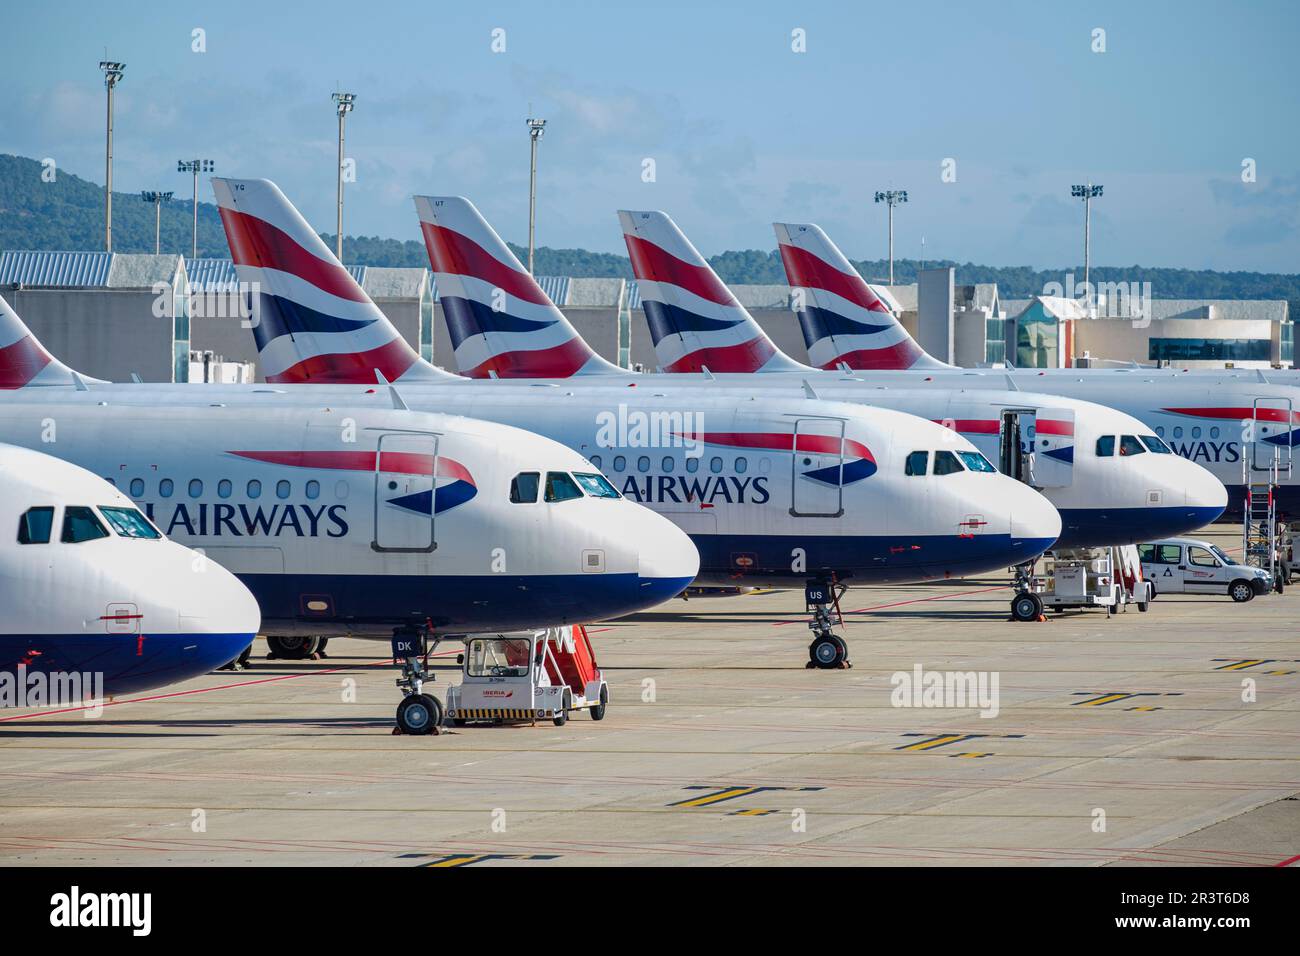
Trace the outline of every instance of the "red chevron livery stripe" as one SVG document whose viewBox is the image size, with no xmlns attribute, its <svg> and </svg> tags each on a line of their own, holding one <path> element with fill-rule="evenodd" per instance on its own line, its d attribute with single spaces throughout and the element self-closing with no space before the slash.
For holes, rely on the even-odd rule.
<svg viewBox="0 0 1300 956">
<path fill-rule="evenodd" d="M 0 349 L 0 389 L 17 389 L 25 386 L 52 361 L 51 357 L 35 339 L 32 335 L 28 334 L 13 343 Z"/>
<path fill-rule="evenodd" d="M 365 352 L 349 353 L 323 354 L 303 359 L 281 372 L 265 376 L 268 383 L 362 384 L 373 385 L 377 382 L 375 374 L 377 369 L 390 382 L 398 380 L 419 358 L 402 339 L 397 338 L 382 346 Z"/>
<path fill-rule="evenodd" d="M 421 222 L 421 228 L 433 271 L 474 278 L 488 283 L 519 299 L 541 305 L 549 305 L 550 301 L 532 277 L 508 266 L 471 239 L 459 233 L 432 223 Z"/>
<path fill-rule="evenodd" d="M 221 207 L 220 213 L 229 242 L 233 261 L 236 265 L 272 269 L 294 275 L 337 297 L 358 302 L 367 302 L 367 298 L 348 272 L 340 265 L 322 260 L 301 246 L 293 237 L 271 224 L 248 214 Z"/>
<path fill-rule="evenodd" d="M 631 234 L 624 234 L 636 278 L 679 286 L 700 297 L 721 305 L 734 305 L 736 300 L 708 266 L 698 266 L 680 259 L 656 245 Z"/>
<path fill-rule="evenodd" d="M 791 286 L 798 288 L 826 290 L 868 310 L 887 313 L 888 309 L 884 305 L 859 276 L 845 274 L 820 258 L 796 246 L 781 244 L 779 249 Z"/>
</svg>

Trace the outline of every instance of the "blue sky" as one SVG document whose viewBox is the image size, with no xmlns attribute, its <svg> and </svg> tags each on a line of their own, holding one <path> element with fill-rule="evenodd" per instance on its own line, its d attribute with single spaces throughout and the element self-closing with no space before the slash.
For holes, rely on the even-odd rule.
<svg viewBox="0 0 1300 956">
<path fill-rule="evenodd" d="M 538 244 L 623 252 L 615 208 L 665 208 L 706 256 L 729 248 L 773 248 L 772 220 L 817 221 L 852 258 L 886 254 L 884 210 L 870 201 L 876 188 L 907 188 L 911 201 L 896 216 L 896 255 L 1007 265 L 1070 267 L 1082 257 L 1082 211 L 1068 185 L 1090 179 L 1106 186 L 1092 218 L 1094 263 L 1300 272 L 1300 84 L 1294 62 L 1300 39 L 1300 5 L 1292 3 L 636 3 L 314 3 L 309 6 L 233 0 L 201 6 L 87 3 L 19 4 L 6 9 L 8 94 L 0 106 L 0 151 L 56 160 L 62 169 L 103 182 L 103 95 L 97 63 L 105 54 L 129 64 L 117 96 L 115 187 L 190 190 L 174 163 L 181 156 L 213 157 L 221 174 L 274 178 L 317 228 L 332 231 L 336 126 L 329 94 L 341 86 L 359 97 L 347 133 L 359 180 L 349 187 L 346 232 L 418 239 L 412 193 L 467 194 L 506 238 L 524 241 L 526 220 L 528 106 L 550 121 L 540 151 Z M 206 53 L 191 51 L 193 29 L 206 30 Z M 1258 181 L 1242 183 L 1242 161 L 1255 160 Z M 790 49 L 795 28 L 806 30 L 806 53 Z M 940 180 L 947 158 L 956 160 L 956 182 Z M 656 182 L 642 182 L 644 159 L 655 160 Z M 505 30 L 505 53 L 490 48 L 495 28 Z M 1105 29 L 1105 53 L 1092 52 L 1095 28 Z"/>
</svg>

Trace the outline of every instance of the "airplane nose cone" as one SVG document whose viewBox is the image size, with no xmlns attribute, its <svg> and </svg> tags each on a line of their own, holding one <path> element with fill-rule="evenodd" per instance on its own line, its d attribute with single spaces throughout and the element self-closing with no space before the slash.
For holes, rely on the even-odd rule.
<svg viewBox="0 0 1300 956">
<path fill-rule="evenodd" d="M 1062 526 L 1061 518 L 1055 507 L 1045 496 L 1029 487 L 1023 485 L 1016 489 L 1011 506 L 1011 534 L 1013 538 L 1040 539 L 1049 539 L 1053 541 L 1059 536 Z"/>
<path fill-rule="evenodd" d="M 186 656 L 187 668 L 197 675 L 221 666 L 238 656 L 256 637 L 261 624 L 260 610 L 255 599 L 247 587 L 228 571 L 210 559 L 200 559 L 191 551 L 190 560 L 192 571 L 177 582 L 172 596 L 178 615 L 179 632 L 196 638 Z"/>
<path fill-rule="evenodd" d="M 638 553 L 638 576 L 641 595 L 648 602 L 647 606 L 671 599 L 681 593 L 698 574 L 700 563 L 698 551 L 689 537 L 669 520 L 645 508 L 635 507 L 641 514 L 633 524 Z"/>
<path fill-rule="evenodd" d="M 1227 506 L 1227 490 L 1221 481 L 1208 470 L 1193 462 L 1178 458 L 1169 462 L 1173 467 L 1165 496 L 1169 504 L 1163 508 L 1149 509 L 1145 519 L 1153 525 L 1144 529 L 1144 540 L 1192 533 L 1218 519 Z"/>
<path fill-rule="evenodd" d="M 1014 564 L 1034 557 L 1051 547 L 1060 535 L 1062 528 L 1061 516 L 1049 500 L 1040 493 L 1026 486 L 1011 482 L 1016 485 L 1011 496 L 1010 517 L 1011 548 L 1015 552 L 1010 563 Z"/>
</svg>

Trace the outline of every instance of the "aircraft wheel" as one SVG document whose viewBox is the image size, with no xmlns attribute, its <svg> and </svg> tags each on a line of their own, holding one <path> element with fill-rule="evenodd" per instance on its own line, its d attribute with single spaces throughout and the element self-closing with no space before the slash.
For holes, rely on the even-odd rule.
<svg viewBox="0 0 1300 956">
<path fill-rule="evenodd" d="M 835 635 L 820 635 L 812 643 L 809 649 L 811 665 L 818 669 L 837 669 L 843 666 L 847 657 L 847 647 L 844 641 Z"/>
<path fill-rule="evenodd" d="M 296 636 L 268 636 L 267 641 L 270 652 L 267 658 L 272 659 L 302 660 L 310 659 L 318 652 L 321 646 L 321 638 Z"/>
<path fill-rule="evenodd" d="M 1039 596 L 1031 592 L 1024 592 L 1016 596 L 1011 603 L 1011 613 L 1014 620 L 1021 622 L 1028 622 L 1037 621 L 1043 611 L 1043 602 Z"/>
<path fill-rule="evenodd" d="M 414 694 L 404 698 L 397 708 L 396 719 L 397 725 L 403 734 L 414 735 L 426 735 L 435 732 L 442 719 L 443 713 L 442 706 L 436 698 L 426 694 Z"/>
<path fill-rule="evenodd" d="M 608 700 L 608 692 L 606 687 L 602 685 L 598 704 L 594 706 L 590 709 L 592 720 L 597 721 L 604 719 Z"/>
</svg>

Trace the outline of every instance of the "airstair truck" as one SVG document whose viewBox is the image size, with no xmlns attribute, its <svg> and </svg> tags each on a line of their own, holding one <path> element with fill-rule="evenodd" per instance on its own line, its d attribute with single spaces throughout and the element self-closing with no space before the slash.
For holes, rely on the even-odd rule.
<svg viewBox="0 0 1300 956">
<path fill-rule="evenodd" d="M 480 722 L 494 723 L 552 721 L 557 726 L 563 726 L 572 712 L 587 709 L 595 721 L 604 718 L 608 700 L 608 687 L 596 662 L 592 646 L 584 628 L 576 625 L 541 630 L 466 637 L 464 653 L 459 658 L 462 668 L 462 683 L 447 689 L 446 722 L 450 727 Z"/>
</svg>

